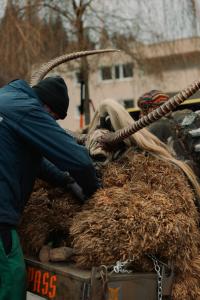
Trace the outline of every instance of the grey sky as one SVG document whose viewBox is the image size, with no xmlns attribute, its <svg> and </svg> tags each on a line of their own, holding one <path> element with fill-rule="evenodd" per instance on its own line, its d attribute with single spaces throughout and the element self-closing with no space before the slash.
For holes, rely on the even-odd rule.
<svg viewBox="0 0 200 300">
<path fill-rule="evenodd" d="M 110 20 L 110 26 L 114 28 L 117 32 L 124 31 L 125 25 L 133 32 L 137 32 L 137 38 L 147 43 L 165 40 L 172 40 L 178 38 L 193 36 L 200 36 L 200 0 L 128 0 L 97 0 L 94 2 L 95 8 L 103 9 L 104 15 L 108 12 L 123 18 L 117 21 Z M 2 16 L 6 2 L 6 0 L 0 0 L 0 17 Z M 196 12 L 196 16 L 194 16 L 192 4 L 193 3 L 195 4 Z M 124 20 L 128 18 L 128 22 Z M 109 21 L 104 21 L 108 23 Z"/>
<path fill-rule="evenodd" d="M 130 19 L 129 26 L 135 28 L 139 28 L 138 37 L 141 40 L 149 42 L 160 40 L 172 40 L 178 38 L 200 35 L 200 0 L 127 0 L 119 1 L 121 0 L 101 0 L 101 3 L 104 3 L 106 10 Z M 115 28 L 120 32 L 120 23 L 115 25 Z M 196 17 L 194 14 L 192 3 L 195 5 L 196 13 Z M 137 22 L 139 26 L 136 26 Z"/>
<path fill-rule="evenodd" d="M 155 34 L 162 40 L 170 40 L 178 38 L 200 35 L 199 9 L 200 0 L 195 0 L 196 17 L 194 13 L 192 4 L 192 0 L 152 0 L 149 1 L 145 0 L 141 0 L 140 3 L 140 11 L 143 16 L 144 28 L 145 29 L 141 34 L 142 39 L 146 37 L 154 39 L 153 34 L 147 34 L 146 32 L 149 25 L 153 33 L 157 33 Z M 148 23 L 146 22 L 148 19 Z"/>
<path fill-rule="evenodd" d="M 7 0 L 0 0 L 0 16 L 1 18 L 4 12 L 4 10 Z"/>
</svg>

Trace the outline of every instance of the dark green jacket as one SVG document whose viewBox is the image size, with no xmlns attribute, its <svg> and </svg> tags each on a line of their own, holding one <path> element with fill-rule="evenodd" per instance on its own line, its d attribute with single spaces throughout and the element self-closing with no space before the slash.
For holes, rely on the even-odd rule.
<svg viewBox="0 0 200 300">
<path fill-rule="evenodd" d="M 75 180 L 82 188 L 85 195 L 90 196 L 96 191 L 99 186 L 94 168 L 91 160 L 85 147 L 78 145 L 72 136 L 66 133 L 46 111 L 34 92 L 24 80 L 16 80 L 0 89 L 0 196 L 0 223 L 4 223 L 16 225 L 19 221 L 22 212 L 31 192 L 36 178 L 41 167 L 42 158 L 44 157 L 62 171 L 68 171 Z"/>
</svg>

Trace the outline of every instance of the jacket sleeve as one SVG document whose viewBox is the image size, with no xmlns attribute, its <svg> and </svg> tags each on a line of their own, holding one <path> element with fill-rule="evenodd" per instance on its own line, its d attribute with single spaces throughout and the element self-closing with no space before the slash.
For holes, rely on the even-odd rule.
<svg viewBox="0 0 200 300">
<path fill-rule="evenodd" d="M 20 121 L 16 129 L 21 138 L 30 145 L 38 152 L 61 170 L 69 172 L 70 174 L 81 187 L 86 197 L 90 196 L 98 189 L 99 185 L 95 170 L 92 161 L 89 156 L 87 149 L 83 146 L 79 145 L 72 136 L 66 133 L 49 114 L 42 109 L 38 108 L 35 108 L 25 115 Z"/>
<path fill-rule="evenodd" d="M 39 178 L 49 183 L 53 186 L 65 188 L 67 188 L 67 185 L 71 184 L 75 182 L 68 172 L 66 172 L 62 171 L 49 161 L 43 157 L 38 174 L 38 178 Z"/>
</svg>

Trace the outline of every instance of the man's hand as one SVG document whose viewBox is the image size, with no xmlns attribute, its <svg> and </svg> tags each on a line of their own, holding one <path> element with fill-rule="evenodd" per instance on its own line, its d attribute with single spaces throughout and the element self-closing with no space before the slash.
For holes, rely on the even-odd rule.
<svg viewBox="0 0 200 300">
<path fill-rule="evenodd" d="M 68 184 L 67 185 L 67 190 L 69 190 L 79 202 L 84 203 L 86 199 L 86 198 L 80 186 L 75 182 Z"/>
</svg>

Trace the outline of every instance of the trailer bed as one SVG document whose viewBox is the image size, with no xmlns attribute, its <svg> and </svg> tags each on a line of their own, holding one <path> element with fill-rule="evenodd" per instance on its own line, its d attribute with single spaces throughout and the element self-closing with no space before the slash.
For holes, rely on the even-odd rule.
<svg viewBox="0 0 200 300">
<path fill-rule="evenodd" d="M 110 274 L 106 281 L 106 276 L 101 276 L 99 272 L 95 272 L 95 267 L 92 271 L 87 271 L 79 269 L 72 264 L 62 263 L 43 263 L 31 258 L 26 258 L 26 262 L 28 279 L 28 300 L 37 299 L 70 300 L 103 300 L 101 299 L 110 300 L 154 300 L 158 299 L 157 294 L 157 277 L 156 273 L 142 273 L 120 274 Z M 165 278 L 165 281 L 163 287 L 163 299 L 170 299 L 170 295 L 171 283 L 170 279 Z"/>
</svg>

